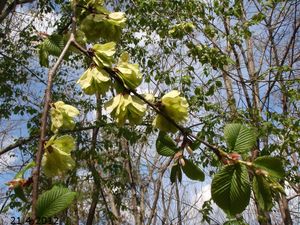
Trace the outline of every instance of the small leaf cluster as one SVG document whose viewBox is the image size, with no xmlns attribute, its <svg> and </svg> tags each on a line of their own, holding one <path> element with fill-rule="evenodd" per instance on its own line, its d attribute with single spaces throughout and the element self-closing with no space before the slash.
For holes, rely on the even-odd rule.
<svg viewBox="0 0 300 225">
<path fill-rule="evenodd" d="M 190 22 L 186 22 L 178 24 L 177 24 L 171 28 L 168 32 L 168 34 L 175 38 L 177 38 L 182 39 L 186 34 L 191 33 L 192 33 L 195 28 L 195 26 Z"/>
<path fill-rule="evenodd" d="M 118 95 L 109 101 L 105 104 L 106 110 L 110 113 L 113 118 L 115 118 L 118 125 L 124 125 L 125 121 L 128 120 L 130 124 L 138 124 L 141 122 L 144 115 L 146 111 L 146 106 L 144 102 L 137 97 L 136 96 L 132 96 L 128 94 L 122 95 L 124 94 L 118 94 Z"/>
<path fill-rule="evenodd" d="M 72 152 L 75 148 L 75 141 L 73 137 L 68 135 L 65 135 L 58 137 L 55 135 L 51 137 L 51 138 L 46 144 L 44 148 L 45 148 L 45 152 L 42 163 L 43 168 L 46 175 L 46 176 L 51 177 L 59 175 L 62 175 L 67 171 L 71 169 L 75 166 L 75 163 L 71 156 L 71 150 Z"/>
<path fill-rule="evenodd" d="M 205 175 L 201 169 L 195 164 L 190 160 L 184 157 L 183 154 L 183 149 L 178 147 L 177 146 L 176 144 L 172 139 L 166 132 L 162 131 L 161 131 L 158 136 L 156 143 L 156 147 L 157 151 L 160 155 L 173 157 L 175 162 L 174 163 L 172 167 L 171 172 L 170 179 L 172 183 L 176 182 L 177 179 L 180 183 L 182 180 L 182 171 L 189 178 L 193 180 L 195 180 L 204 181 L 205 177 Z M 188 145 L 187 148 L 191 148 Z"/>
<path fill-rule="evenodd" d="M 33 161 L 31 162 L 30 162 L 25 166 L 15 175 L 14 179 L 6 183 L 6 185 L 8 185 L 10 189 L 14 190 L 15 196 L 25 202 L 28 202 L 27 197 L 26 197 L 24 188 L 30 185 L 32 181 L 32 179 L 31 178 L 25 179 L 25 177 L 24 176 L 27 171 L 35 166 L 35 162 Z"/>
<path fill-rule="evenodd" d="M 204 64 L 208 64 L 212 66 L 213 69 L 218 69 L 218 68 L 222 69 L 224 65 L 228 65 L 233 62 L 232 61 L 230 58 L 221 52 L 216 48 L 207 46 L 202 44 L 198 45 L 194 45 L 193 43 L 189 43 L 187 46 L 189 47 L 190 51 L 190 55 L 198 59 L 200 63 Z"/>
<path fill-rule="evenodd" d="M 65 130 L 69 129 L 70 130 L 74 128 L 75 126 L 74 117 L 75 117 L 79 115 L 79 111 L 74 107 L 70 105 L 66 104 L 62 101 L 58 101 L 54 103 L 53 102 L 51 109 L 50 108 L 51 124 L 51 131 L 55 133 L 56 133 L 60 130 Z"/>
<path fill-rule="evenodd" d="M 98 93 L 102 94 L 108 91 L 108 90 L 110 86 L 110 78 L 107 72 L 104 70 L 97 67 L 91 67 L 86 70 L 80 78 L 77 83 L 80 85 L 84 93 L 88 95 L 92 95 Z"/>
<path fill-rule="evenodd" d="M 243 212 L 249 203 L 252 190 L 261 208 L 267 211 L 273 207 L 273 197 L 279 192 L 284 193 L 283 187 L 279 184 L 279 180 L 283 178 L 285 174 L 282 162 L 279 158 L 267 156 L 262 156 L 257 158 L 252 162 L 249 161 L 248 154 L 255 146 L 256 135 L 253 130 L 241 124 L 227 124 L 224 129 L 224 137 L 226 141 L 229 152 L 223 161 L 225 165 L 220 171 L 216 173 L 213 179 L 211 188 L 212 198 L 217 205 L 225 211 L 228 215 L 233 216 L 242 212 Z M 250 173 L 253 178 L 251 184 Z"/>
</svg>

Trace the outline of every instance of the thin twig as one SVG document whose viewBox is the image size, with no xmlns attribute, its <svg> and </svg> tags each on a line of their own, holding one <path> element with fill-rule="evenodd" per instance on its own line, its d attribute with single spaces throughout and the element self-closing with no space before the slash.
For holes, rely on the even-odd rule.
<svg viewBox="0 0 300 225">
<path fill-rule="evenodd" d="M 32 141 L 39 137 L 39 135 L 33 135 L 35 136 L 31 136 L 26 138 L 21 138 L 19 139 L 14 143 L 6 147 L 0 151 L 0 156 L 16 148 L 28 143 L 31 141 Z"/>
<path fill-rule="evenodd" d="M 27 66 L 26 65 L 21 63 L 16 59 L 7 55 L 3 54 L 5 53 L 0 52 L 0 56 L 1 55 L 4 57 L 14 61 L 15 62 L 21 64 L 21 66 L 22 66 L 35 77 L 42 83 L 46 85 L 48 84 L 40 78 L 36 73 Z"/>
<path fill-rule="evenodd" d="M 18 0 L 14 1 L 9 5 L 8 6 L 4 12 L 0 14 L 0 25 L 6 17 L 15 9 L 17 5 L 28 3 L 31 3 L 35 0 Z"/>
</svg>

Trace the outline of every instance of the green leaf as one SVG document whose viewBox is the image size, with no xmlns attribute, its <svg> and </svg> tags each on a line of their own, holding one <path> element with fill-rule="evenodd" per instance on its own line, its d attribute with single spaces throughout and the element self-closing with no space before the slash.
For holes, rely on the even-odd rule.
<svg viewBox="0 0 300 225">
<path fill-rule="evenodd" d="M 43 41 L 39 46 L 39 55 L 40 65 L 45 67 L 49 67 L 49 55 L 59 56 L 61 53 L 64 47 L 65 43 L 62 35 L 54 34 L 43 40 Z"/>
<path fill-rule="evenodd" d="M 156 143 L 156 147 L 157 151 L 160 155 L 167 156 L 173 156 L 176 152 L 180 151 L 179 150 L 174 141 L 168 136 L 166 132 L 164 132 L 160 131 Z"/>
<path fill-rule="evenodd" d="M 206 96 L 211 96 L 215 93 L 216 87 L 215 85 L 212 85 L 208 88 L 210 89 L 206 92 Z"/>
<path fill-rule="evenodd" d="M 54 34 L 48 37 L 43 41 L 43 45 L 46 51 L 50 53 L 49 54 L 56 56 L 59 56 L 61 53 L 64 47 L 64 43 L 65 44 L 62 36 L 57 34 Z"/>
<path fill-rule="evenodd" d="M 182 169 L 186 176 L 191 179 L 194 180 L 204 181 L 205 177 L 205 175 L 202 170 L 191 161 L 187 159 L 184 159 L 185 163 L 185 165 L 182 165 Z"/>
<path fill-rule="evenodd" d="M 39 48 L 39 59 L 40 65 L 45 67 L 49 67 L 49 62 L 48 58 L 49 56 L 49 52 L 45 49 L 43 45 L 40 45 Z"/>
<path fill-rule="evenodd" d="M 273 206 L 271 189 L 269 184 L 265 179 L 263 176 L 257 176 L 257 175 L 253 177 L 253 191 L 258 202 L 261 208 L 267 211 L 269 211 Z"/>
<path fill-rule="evenodd" d="M 176 181 L 177 178 L 178 180 L 181 184 L 182 178 L 182 172 L 180 167 L 179 164 L 176 164 L 172 166 L 170 177 L 171 183 L 175 183 Z"/>
<path fill-rule="evenodd" d="M 266 18 L 266 15 L 260 12 L 258 13 L 257 13 L 250 19 L 252 20 L 254 24 L 258 24 L 259 23 Z"/>
<path fill-rule="evenodd" d="M 121 12 L 113 12 L 108 15 L 108 19 L 107 22 L 108 22 L 113 25 L 123 27 L 125 26 L 126 19 L 125 17 L 125 13 Z"/>
<path fill-rule="evenodd" d="M 51 109 L 50 108 L 51 124 L 51 130 L 55 133 L 56 133 L 61 129 L 72 129 L 76 126 L 75 125 L 74 117 L 78 115 L 79 113 L 79 111 L 74 107 L 70 105 L 66 104 L 62 101 L 58 101 L 54 103 L 53 102 Z"/>
<path fill-rule="evenodd" d="M 108 73 L 104 70 L 100 68 L 96 67 L 93 67 L 86 70 L 77 82 L 81 87 L 85 93 L 85 94 L 90 95 L 97 93 L 102 94 L 103 94 L 109 89 L 110 83 L 110 78 Z"/>
<path fill-rule="evenodd" d="M 75 141 L 73 137 L 69 135 L 64 135 L 59 137 L 54 140 L 51 146 L 59 151 L 59 152 L 64 153 L 71 154 L 69 153 L 75 149 Z"/>
<path fill-rule="evenodd" d="M 22 200 L 22 201 L 27 202 L 27 199 L 24 192 L 23 187 L 19 186 L 14 189 L 14 190 L 16 197 L 17 197 Z"/>
<path fill-rule="evenodd" d="M 215 175 L 212 181 L 211 192 L 214 202 L 228 214 L 233 216 L 237 214 L 242 212 L 246 208 L 249 203 L 251 190 L 250 188 L 248 172 L 245 166 L 238 164 L 228 165 L 224 167 L 217 173 Z"/>
<path fill-rule="evenodd" d="M 263 157 L 258 157 L 253 163 L 254 166 L 264 170 L 270 175 L 279 179 L 284 177 L 285 175 L 285 173 L 282 161 L 278 158 L 266 156 L 261 156 Z"/>
<path fill-rule="evenodd" d="M 161 115 L 157 115 L 153 121 L 152 125 L 156 128 L 160 129 L 161 131 L 168 132 L 176 133 L 178 129 L 164 117 Z"/>
<path fill-rule="evenodd" d="M 250 151 L 253 147 L 255 145 L 256 137 L 256 136 L 252 129 L 248 128 L 245 126 L 241 124 L 227 124 L 224 129 L 224 135 L 228 148 L 233 151 L 241 153 L 245 153 Z"/>
<path fill-rule="evenodd" d="M 130 124 L 138 124 L 142 122 L 142 119 L 146 111 L 146 104 L 141 100 L 135 96 L 132 96 L 128 94 L 118 94 L 118 95 L 106 103 L 105 102 L 105 107 L 106 109 L 116 121 L 119 126 L 122 126 L 128 120 Z"/>
<path fill-rule="evenodd" d="M 187 120 L 188 114 L 188 108 L 189 106 L 187 101 L 185 97 L 180 97 L 180 92 L 176 90 L 172 90 L 163 96 L 161 100 L 164 107 L 163 109 L 167 114 L 169 116 L 176 122 L 181 122 Z"/>
<path fill-rule="evenodd" d="M 76 192 L 72 192 L 70 191 L 66 188 L 62 187 L 54 186 L 51 190 L 47 191 L 40 195 L 40 197 L 38 198 L 36 210 L 37 210 L 37 216 L 40 217 L 50 217 L 55 215 L 68 207 L 72 202 L 76 195 Z"/>
<path fill-rule="evenodd" d="M 240 219 L 234 218 L 235 219 L 231 219 L 225 222 L 223 225 L 249 225 L 244 221 L 242 220 L 244 219 Z"/>
<path fill-rule="evenodd" d="M 200 147 L 201 143 L 201 142 L 197 140 L 195 141 L 194 141 L 190 144 L 189 145 L 190 148 L 194 151 L 198 149 Z"/>
</svg>

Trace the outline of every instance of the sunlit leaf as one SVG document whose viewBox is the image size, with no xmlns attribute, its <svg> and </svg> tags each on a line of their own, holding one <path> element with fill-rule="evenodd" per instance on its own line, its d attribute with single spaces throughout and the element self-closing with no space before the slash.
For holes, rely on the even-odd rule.
<svg viewBox="0 0 300 225">
<path fill-rule="evenodd" d="M 116 121 L 119 126 L 122 126 L 128 120 L 130 124 L 138 124 L 142 122 L 142 119 L 146 111 L 146 104 L 136 96 L 132 96 L 128 94 L 119 94 L 105 104 L 105 108 Z"/>
<path fill-rule="evenodd" d="M 66 135 L 56 138 L 56 137 L 49 140 L 45 145 L 45 153 L 42 162 L 43 169 L 45 174 L 49 177 L 51 177 L 61 175 L 65 173 L 69 170 L 73 168 L 75 165 L 75 163 L 71 156 L 71 151 L 73 151 L 75 147 L 75 142 L 74 138 L 68 135 Z"/>
<path fill-rule="evenodd" d="M 232 165 L 228 165 L 224 167 L 218 172 L 214 176 L 212 181 L 211 192 L 214 202 L 228 214 L 233 216 L 239 213 L 243 212 L 249 203 L 251 190 L 250 188 L 249 179 L 247 168 L 243 165 L 237 164 Z"/>
<path fill-rule="evenodd" d="M 108 73 L 104 70 L 100 68 L 94 67 L 86 70 L 77 82 L 81 87 L 85 94 L 91 95 L 96 93 L 103 94 L 109 89 L 110 85 L 110 78 Z"/>
<path fill-rule="evenodd" d="M 204 181 L 205 177 L 205 175 L 202 170 L 191 161 L 187 159 L 184 159 L 185 163 L 182 167 L 181 167 L 185 175 L 189 178 L 193 180 L 195 180 Z"/>
<path fill-rule="evenodd" d="M 44 217 L 51 217 L 55 215 L 65 209 L 71 204 L 74 199 L 76 195 L 76 192 L 72 192 L 70 191 L 66 188 L 54 186 L 52 189 L 41 194 L 38 199 L 36 208 L 37 214 L 37 216 L 41 218 Z"/>
<path fill-rule="evenodd" d="M 131 89 L 135 89 L 141 84 L 142 80 L 142 74 L 140 73 L 139 66 L 138 64 L 131 64 L 127 61 L 129 61 L 129 56 L 127 52 L 124 52 L 120 57 L 119 62 L 116 68 L 119 72 L 118 74 L 121 79 L 126 87 Z"/>
<path fill-rule="evenodd" d="M 270 185 L 265 179 L 263 176 L 259 176 L 257 175 L 253 177 L 253 191 L 258 202 L 261 208 L 265 210 L 265 211 L 269 211 L 273 207 L 272 196 Z"/>
<path fill-rule="evenodd" d="M 109 43 L 101 44 L 96 44 L 93 46 L 93 50 L 95 55 L 94 60 L 100 68 L 103 67 L 111 67 L 114 60 L 113 57 L 115 53 L 116 43 L 114 42 L 107 42 Z"/>
<path fill-rule="evenodd" d="M 252 129 L 248 128 L 245 126 L 241 124 L 227 124 L 224 129 L 224 136 L 229 150 L 236 152 L 243 153 L 249 152 L 252 149 L 255 144 L 256 138 L 256 136 Z"/>
<path fill-rule="evenodd" d="M 168 136 L 166 132 L 164 132 L 160 131 L 156 143 L 156 149 L 159 154 L 165 156 L 173 156 L 177 151 L 178 153 L 179 149 L 176 145 L 174 141 Z"/>
<path fill-rule="evenodd" d="M 184 97 L 180 97 L 180 92 L 173 90 L 163 96 L 161 100 L 162 103 L 161 110 L 167 115 L 175 122 L 179 124 L 187 120 L 188 114 L 188 108 L 189 106 L 186 99 Z M 154 121 L 153 122 L 153 126 L 160 129 L 160 130 L 168 132 L 168 131 L 172 132 L 176 132 L 177 128 L 161 115 L 157 115 Z"/>
<path fill-rule="evenodd" d="M 54 103 L 50 110 L 51 122 L 51 130 L 55 133 L 56 133 L 60 130 L 58 129 L 73 129 L 75 126 L 74 117 L 78 115 L 79 113 L 79 111 L 74 107 L 70 105 L 66 104 L 62 101 L 58 101 Z"/>
<path fill-rule="evenodd" d="M 268 174 L 279 179 L 284 177 L 285 175 L 285 173 L 283 165 L 282 160 L 278 158 L 267 156 L 263 156 L 256 158 L 253 163 L 255 167 L 265 170 Z"/>
</svg>

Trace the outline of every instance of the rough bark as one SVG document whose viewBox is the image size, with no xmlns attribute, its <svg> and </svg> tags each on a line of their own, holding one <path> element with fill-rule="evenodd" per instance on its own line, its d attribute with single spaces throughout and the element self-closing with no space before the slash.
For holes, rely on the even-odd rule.
<svg viewBox="0 0 300 225">
<path fill-rule="evenodd" d="M 278 200 L 279 206 L 279 207 L 283 223 L 286 225 L 292 225 L 293 223 L 288 205 L 288 201 L 285 195 L 281 195 L 279 201 Z"/>
</svg>

